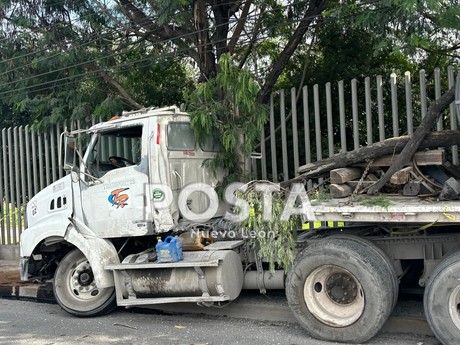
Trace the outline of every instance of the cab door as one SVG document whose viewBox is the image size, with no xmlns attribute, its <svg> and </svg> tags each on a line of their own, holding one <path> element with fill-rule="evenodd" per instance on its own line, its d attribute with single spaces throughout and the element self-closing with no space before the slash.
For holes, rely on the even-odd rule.
<svg viewBox="0 0 460 345">
<path fill-rule="evenodd" d="M 131 236 L 141 236 L 147 234 L 151 229 L 151 223 L 147 221 L 144 192 L 148 181 L 148 168 L 146 144 L 148 137 L 148 121 L 139 120 L 138 122 L 118 123 L 116 128 L 100 132 L 92 144 L 84 158 L 85 163 L 83 168 L 85 172 L 80 181 L 82 209 L 86 225 L 99 236 L 105 238 Z"/>
</svg>

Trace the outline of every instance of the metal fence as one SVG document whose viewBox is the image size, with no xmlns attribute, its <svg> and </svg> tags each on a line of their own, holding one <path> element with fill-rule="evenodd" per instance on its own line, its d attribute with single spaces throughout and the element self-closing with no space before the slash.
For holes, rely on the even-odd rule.
<svg viewBox="0 0 460 345">
<path fill-rule="evenodd" d="M 291 89 L 289 95 L 284 89 L 272 95 L 270 101 L 270 118 L 261 135 L 261 143 L 258 148 L 262 158 L 258 161 L 253 161 L 253 171 L 258 178 L 280 182 L 296 176 L 299 166 L 342 152 L 346 152 L 388 138 L 407 134 L 411 135 L 420 122 L 426 115 L 430 102 L 439 98 L 446 91 L 455 85 L 455 69 L 451 66 L 443 72 L 438 68 L 429 73 L 423 70 L 414 74 L 407 72 L 399 76 L 393 72 L 388 78 L 380 75 L 373 78 L 354 79 L 346 84 L 343 80 L 323 85 L 304 86 L 301 90 Z M 457 119 L 455 107 L 453 102 L 432 130 L 457 129 Z M 458 146 L 453 146 L 446 151 L 452 163 L 458 164 Z"/>
<path fill-rule="evenodd" d="M 432 73 L 423 71 L 413 74 L 407 72 L 403 75 L 378 76 L 374 78 L 353 79 L 349 82 L 339 81 L 322 85 L 305 86 L 298 90 L 291 88 L 289 95 L 284 89 L 272 95 L 270 101 L 270 119 L 261 134 L 261 142 L 258 149 L 262 157 L 253 164 L 253 170 L 258 178 L 281 181 L 294 177 L 299 166 L 341 152 L 357 149 L 362 146 L 390 137 L 411 134 L 425 115 L 431 101 L 438 98 L 455 84 L 455 71 L 453 67 L 449 67 L 446 72 L 436 68 Z M 0 163 L 0 198 L 2 202 L 0 213 L 0 244 L 17 244 L 25 225 L 24 212 L 28 200 L 39 191 L 65 174 L 59 166 L 59 138 L 63 130 L 63 126 L 56 125 L 44 132 L 38 132 L 22 126 L 2 129 L 0 142 L 2 159 Z M 440 130 L 444 128 L 457 129 L 457 119 L 453 103 L 449 109 L 439 121 L 433 130 Z M 458 164 L 458 148 L 454 146 L 447 152 L 453 164 Z M 81 128 L 80 123 L 75 122 L 70 128 Z"/>
</svg>

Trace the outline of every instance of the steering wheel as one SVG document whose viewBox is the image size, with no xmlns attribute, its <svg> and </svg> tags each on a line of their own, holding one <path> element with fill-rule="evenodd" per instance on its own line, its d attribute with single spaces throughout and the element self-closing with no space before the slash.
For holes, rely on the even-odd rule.
<svg viewBox="0 0 460 345">
<path fill-rule="evenodd" d="M 135 163 L 130 160 L 123 157 L 115 156 L 109 156 L 108 158 L 110 163 L 116 167 L 126 167 L 126 166 L 125 162 L 129 164 L 130 165 L 135 165 Z"/>
</svg>

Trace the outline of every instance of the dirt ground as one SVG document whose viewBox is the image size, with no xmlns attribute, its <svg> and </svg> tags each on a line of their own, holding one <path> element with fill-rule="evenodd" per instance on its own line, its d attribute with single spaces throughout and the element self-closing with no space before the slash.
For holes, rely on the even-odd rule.
<svg viewBox="0 0 460 345">
<path fill-rule="evenodd" d="M 12 286 L 20 284 L 24 283 L 20 281 L 20 277 L 19 272 L 11 271 L 0 271 L 0 286 Z"/>
<path fill-rule="evenodd" d="M 17 261 L 2 261 L 4 260 L 0 261 L 0 286 L 12 286 L 20 284 L 23 284 L 20 279 L 19 269 Z"/>
</svg>

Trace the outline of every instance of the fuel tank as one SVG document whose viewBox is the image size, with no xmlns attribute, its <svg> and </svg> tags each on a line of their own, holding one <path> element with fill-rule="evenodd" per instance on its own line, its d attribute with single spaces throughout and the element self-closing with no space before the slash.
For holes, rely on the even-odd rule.
<svg viewBox="0 0 460 345">
<path fill-rule="evenodd" d="M 221 251 L 212 251 L 190 252 L 184 253 L 184 260 L 179 263 L 164 264 L 165 268 L 157 267 L 153 268 L 126 270 L 130 280 L 132 290 L 137 298 L 176 297 L 201 296 L 207 293 L 211 296 L 227 296 L 229 300 L 235 300 L 239 295 L 243 285 L 243 270 L 240 256 L 235 252 L 231 250 L 223 250 Z M 173 267 L 176 265 L 189 265 L 189 267 Z M 210 266 L 213 262 L 217 266 Z"/>
</svg>

